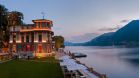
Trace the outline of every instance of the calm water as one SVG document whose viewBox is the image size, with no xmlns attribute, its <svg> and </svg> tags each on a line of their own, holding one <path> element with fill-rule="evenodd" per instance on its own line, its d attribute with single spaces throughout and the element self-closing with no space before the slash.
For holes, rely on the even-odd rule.
<svg viewBox="0 0 139 78">
<path fill-rule="evenodd" d="M 133 48 L 117 47 L 94 47 L 96 46 L 91 47 L 75 46 L 68 46 L 67 45 L 66 50 L 70 50 L 72 52 L 79 52 L 87 54 L 87 57 L 85 58 L 78 59 L 82 62 L 92 67 L 97 71 L 104 74 L 107 74 L 108 78 L 139 78 L 139 47 L 137 48 Z"/>
</svg>

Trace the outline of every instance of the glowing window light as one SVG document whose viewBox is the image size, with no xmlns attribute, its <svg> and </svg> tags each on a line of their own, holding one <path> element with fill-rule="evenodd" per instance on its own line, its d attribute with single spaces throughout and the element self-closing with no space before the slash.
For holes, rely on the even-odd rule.
<svg viewBox="0 0 139 78">
<path fill-rule="evenodd" d="M 12 39 L 9 43 L 13 43 Z"/>
<path fill-rule="evenodd" d="M 37 58 L 41 58 L 46 57 L 46 53 L 37 53 L 35 54 Z"/>
<path fill-rule="evenodd" d="M 16 41 L 16 43 L 21 43 L 21 41 Z"/>
<path fill-rule="evenodd" d="M 38 42 L 36 39 L 34 42 Z"/>
</svg>

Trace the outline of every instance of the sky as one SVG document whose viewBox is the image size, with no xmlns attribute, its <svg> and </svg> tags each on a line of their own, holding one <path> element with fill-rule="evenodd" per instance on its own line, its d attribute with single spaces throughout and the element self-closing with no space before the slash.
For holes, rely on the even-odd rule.
<svg viewBox="0 0 139 78">
<path fill-rule="evenodd" d="M 66 40 L 70 40 L 72 38 L 76 36 L 85 35 L 83 34 L 91 33 L 100 34 L 108 32 L 115 31 L 123 26 L 132 20 L 138 19 L 139 17 L 139 0 L 0 0 L 0 4 L 4 5 L 10 11 L 19 11 L 23 13 L 24 15 L 24 22 L 27 23 L 32 23 L 32 21 L 30 20 L 42 18 L 42 16 L 41 12 L 44 12 L 45 14 L 45 18 L 48 19 L 52 20 L 54 24 L 53 29 L 55 33 L 55 35 L 60 35 L 64 36 Z"/>
</svg>

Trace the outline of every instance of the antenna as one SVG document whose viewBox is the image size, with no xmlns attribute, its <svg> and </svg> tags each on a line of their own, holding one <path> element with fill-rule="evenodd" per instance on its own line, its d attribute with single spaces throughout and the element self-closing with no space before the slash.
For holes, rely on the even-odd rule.
<svg viewBox="0 0 139 78">
<path fill-rule="evenodd" d="M 46 13 L 42 12 L 41 13 L 43 17 L 43 20 L 45 15 L 45 14 Z"/>
</svg>

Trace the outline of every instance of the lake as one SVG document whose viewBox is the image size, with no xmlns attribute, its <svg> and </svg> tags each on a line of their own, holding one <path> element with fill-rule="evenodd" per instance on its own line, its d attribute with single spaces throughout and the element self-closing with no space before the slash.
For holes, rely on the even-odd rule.
<svg viewBox="0 0 139 78">
<path fill-rule="evenodd" d="M 65 50 L 70 50 L 72 52 L 78 52 L 86 54 L 88 56 L 85 58 L 81 58 L 77 60 L 79 60 L 83 63 L 84 63 L 89 66 L 94 68 L 97 72 L 99 72 L 103 74 L 106 74 L 108 78 L 139 78 L 139 47 L 131 48 L 121 47 L 109 46 L 105 47 L 91 46 L 66 46 Z"/>
</svg>

